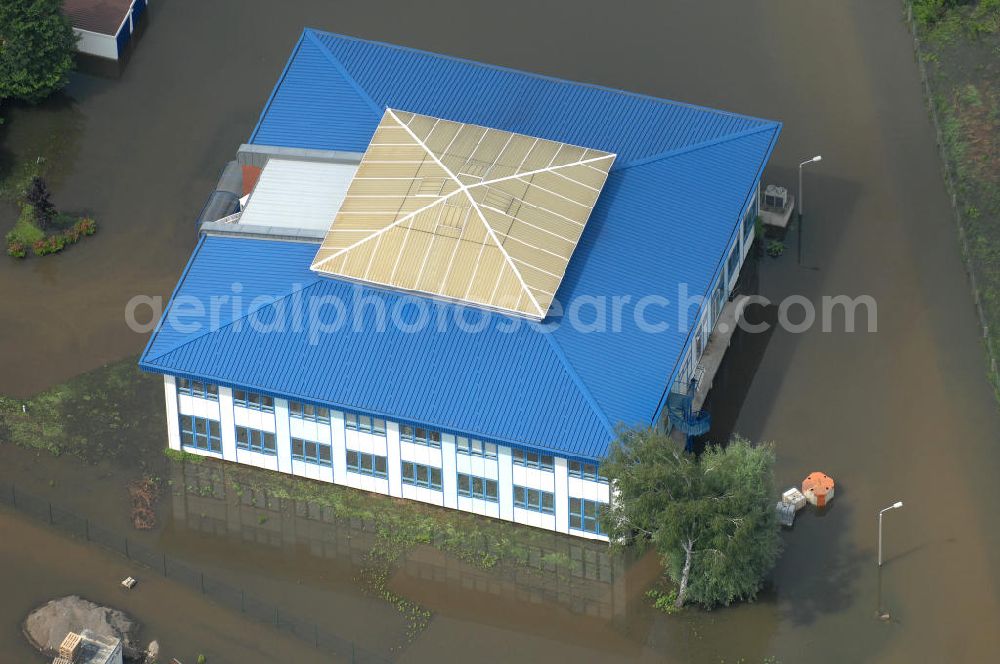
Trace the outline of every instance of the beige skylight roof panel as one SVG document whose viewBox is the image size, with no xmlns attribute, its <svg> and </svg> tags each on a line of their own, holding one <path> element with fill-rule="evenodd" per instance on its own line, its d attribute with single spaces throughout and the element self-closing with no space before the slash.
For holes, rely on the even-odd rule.
<svg viewBox="0 0 1000 664">
<path fill-rule="evenodd" d="M 421 293 L 538 319 L 546 315 L 615 157 L 611 154 L 504 131 L 387 109 L 312 266 L 313 271 L 391 288 Z"/>
</svg>

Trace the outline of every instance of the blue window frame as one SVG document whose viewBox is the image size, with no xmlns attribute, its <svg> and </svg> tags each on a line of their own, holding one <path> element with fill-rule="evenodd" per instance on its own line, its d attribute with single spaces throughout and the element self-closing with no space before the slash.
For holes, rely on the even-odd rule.
<svg viewBox="0 0 1000 664">
<path fill-rule="evenodd" d="M 458 483 L 458 495 L 463 497 L 476 498 L 494 503 L 498 502 L 498 486 L 497 481 L 480 477 L 460 473 L 457 477 Z"/>
<path fill-rule="evenodd" d="M 289 413 L 290 417 L 318 423 L 330 424 L 330 412 L 328 408 L 320 406 L 315 406 L 312 404 L 289 401 Z"/>
<path fill-rule="evenodd" d="M 514 505 L 519 508 L 549 514 L 554 514 L 554 495 L 549 492 L 515 485 L 513 488 L 514 498 Z"/>
<path fill-rule="evenodd" d="M 514 448 L 512 451 L 512 456 L 514 464 L 530 468 L 537 468 L 542 470 L 553 471 L 554 465 L 554 457 L 551 455 L 546 455 Z"/>
<path fill-rule="evenodd" d="M 234 390 L 233 395 L 234 405 L 263 412 L 274 413 L 274 401 L 272 397 L 258 393 L 243 391 L 245 390 Z"/>
<path fill-rule="evenodd" d="M 218 401 L 218 386 L 214 384 L 191 380 L 184 378 L 176 378 L 176 389 L 179 394 L 189 395 L 214 401 Z"/>
<path fill-rule="evenodd" d="M 332 452 L 331 445 L 321 443 L 297 438 L 291 438 L 291 459 L 324 466 L 332 467 Z"/>
<path fill-rule="evenodd" d="M 567 463 L 569 476 L 583 479 L 607 483 L 608 479 L 599 473 L 599 469 L 597 464 L 579 461 L 569 460 Z"/>
<path fill-rule="evenodd" d="M 352 430 L 376 435 L 385 436 L 386 430 L 385 420 L 365 415 L 361 415 L 353 413 L 345 413 L 345 426 L 348 430 Z"/>
<path fill-rule="evenodd" d="M 403 461 L 401 464 L 401 473 L 402 483 L 436 490 L 440 491 L 442 487 L 441 474 L 441 469 L 411 462 Z"/>
<path fill-rule="evenodd" d="M 599 534 L 604 534 L 599 521 L 601 512 L 604 507 L 604 503 L 578 498 L 569 498 L 569 528 Z"/>
<path fill-rule="evenodd" d="M 213 420 L 187 415 L 180 415 L 179 419 L 180 423 L 181 445 L 218 453 L 222 453 L 220 430 L 220 422 Z"/>
<path fill-rule="evenodd" d="M 244 450 L 269 455 L 276 455 L 275 434 L 241 426 L 236 426 L 236 448 Z"/>
<path fill-rule="evenodd" d="M 497 448 L 496 444 L 460 436 L 456 436 L 456 449 L 457 453 L 473 456 L 477 456 L 489 459 L 497 459 Z"/>
<path fill-rule="evenodd" d="M 387 462 L 386 457 L 369 454 L 352 450 L 348 450 L 346 454 L 346 462 L 347 470 L 354 473 L 382 478 L 387 478 Z"/>
<path fill-rule="evenodd" d="M 400 424 L 400 440 L 404 442 L 409 442 L 434 448 L 441 448 L 441 434 L 440 432 L 404 424 Z"/>
</svg>

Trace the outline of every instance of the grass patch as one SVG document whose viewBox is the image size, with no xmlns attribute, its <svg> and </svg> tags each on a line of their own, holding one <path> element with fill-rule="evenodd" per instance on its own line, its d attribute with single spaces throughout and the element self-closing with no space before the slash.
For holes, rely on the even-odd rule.
<svg viewBox="0 0 1000 664">
<path fill-rule="evenodd" d="M 97 226 L 93 219 L 86 217 L 78 218 L 72 215 L 61 213 L 57 214 L 51 225 L 50 231 L 46 232 L 39 227 L 35 218 L 34 208 L 23 201 L 20 205 L 20 214 L 13 229 L 5 236 L 8 255 L 15 258 L 25 258 L 30 250 L 37 256 L 41 256 L 60 252 L 66 247 L 77 242 L 84 237 L 92 235 L 96 232 Z"/>
<path fill-rule="evenodd" d="M 976 281 L 991 361 L 1000 362 L 1000 0 L 979 0 L 975 3 L 956 0 L 907 0 L 912 8 L 916 29 L 920 36 L 920 55 L 927 68 L 932 103 L 940 126 L 942 152 L 954 189 L 965 239 L 964 258 Z M 998 400 L 1000 396 L 1000 380 L 991 372 Z"/>
<path fill-rule="evenodd" d="M 13 229 L 8 237 L 12 237 L 29 245 L 45 237 L 45 233 L 35 225 L 33 209 L 30 205 L 24 204 L 20 204 L 21 211 Z"/>
<path fill-rule="evenodd" d="M 159 404 L 162 400 L 162 383 L 159 377 L 142 373 L 135 364 L 135 358 L 129 358 L 81 375 L 24 401 L 0 398 L 0 437 L 20 446 L 44 450 L 56 455 L 71 454 L 85 461 L 94 463 L 109 459 L 143 469 L 154 459 L 161 459 L 160 450 L 164 443 L 165 419 L 160 409 L 151 408 L 150 404 Z"/>
</svg>

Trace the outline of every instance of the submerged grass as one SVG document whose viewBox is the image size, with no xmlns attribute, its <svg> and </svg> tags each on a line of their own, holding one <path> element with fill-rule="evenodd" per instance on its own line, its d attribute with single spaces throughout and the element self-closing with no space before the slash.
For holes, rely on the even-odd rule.
<svg viewBox="0 0 1000 664">
<path fill-rule="evenodd" d="M 357 579 L 368 591 L 395 607 L 407 622 L 407 641 L 411 641 L 425 629 L 431 617 L 429 609 L 392 591 L 387 585 L 395 567 L 408 552 L 421 545 L 430 546 L 481 569 L 493 569 L 503 565 L 568 577 L 572 562 L 567 554 L 552 551 L 544 552 L 554 535 L 533 528 L 489 519 L 470 514 L 263 470 L 204 459 L 204 463 L 223 465 L 227 489 L 231 489 L 239 496 L 251 495 L 251 505 L 259 499 L 268 505 L 275 499 L 308 502 L 329 509 L 334 517 L 341 520 L 361 520 L 375 536 L 372 548 L 365 554 L 365 565 Z"/>
<path fill-rule="evenodd" d="M 154 460 L 163 459 L 158 450 L 164 446 L 165 419 L 161 410 L 149 408 L 162 400 L 162 384 L 160 378 L 144 374 L 136 367 L 135 358 L 129 358 L 81 375 L 23 401 L 6 398 L 0 399 L 0 439 L 25 447 L 45 450 L 55 455 L 72 454 L 84 461 L 94 463 L 110 459 L 135 467 L 144 468 Z"/>
<path fill-rule="evenodd" d="M 963 251 L 978 297 L 994 389 L 1000 400 L 1000 380 L 997 373 L 1000 351 L 1000 0 L 979 0 L 975 2 L 961 2 L 957 0 L 906 0 L 911 9 L 923 69 L 926 73 L 930 99 L 940 132 L 940 141 L 949 187 L 953 192 L 963 235 Z"/>
<path fill-rule="evenodd" d="M 0 397 L 0 440 L 58 455 L 71 454 L 88 463 L 108 460 L 155 475 L 163 463 L 194 464 L 220 481 L 225 490 L 266 504 L 276 499 L 311 503 L 329 510 L 337 520 L 361 520 L 375 536 L 358 581 L 372 593 L 395 607 L 407 621 L 407 639 L 412 640 L 427 626 L 432 614 L 424 607 L 392 591 L 388 584 L 395 567 L 414 547 L 430 546 L 485 571 L 505 566 L 568 579 L 575 565 L 568 554 L 556 549 L 553 533 L 502 521 L 260 469 L 228 463 L 165 448 L 166 419 L 159 405 L 162 401 L 162 379 L 142 373 L 132 357 L 82 375 L 24 401 Z M 197 492 L 199 487 L 184 487 Z"/>
</svg>

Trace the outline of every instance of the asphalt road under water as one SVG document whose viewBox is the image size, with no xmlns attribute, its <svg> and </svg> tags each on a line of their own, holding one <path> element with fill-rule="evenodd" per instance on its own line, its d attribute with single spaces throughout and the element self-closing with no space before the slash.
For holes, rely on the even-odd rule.
<svg viewBox="0 0 1000 664">
<path fill-rule="evenodd" d="M 872 294 L 878 301 L 878 333 L 774 332 L 735 425 L 745 436 L 776 441 L 780 483 L 791 485 L 820 468 L 839 481 L 835 503 L 821 519 L 804 513 L 788 536 L 772 587 L 757 605 L 644 621 L 629 633 L 628 646 L 593 647 L 583 622 L 534 620 L 533 629 L 511 627 L 509 603 L 469 608 L 442 598 L 429 629 L 402 654 L 405 661 L 441 661 L 474 654 L 482 661 L 554 659 L 718 662 L 725 659 L 840 662 L 993 661 L 1000 652 L 1000 634 L 992 627 L 1000 617 L 1000 537 L 992 510 L 992 483 L 1000 467 L 1000 416 L 985 377 L 983 353 L 900 3 L 890 0 L 696 2 L 573 3 L 509 2 L 502 6 L 460 2 L 386 4 L 367 2 L 185 2 L 169 0 L 152 5 L 150 25 L 120 80 L 76 76 L 66 94 L 72 103 L 10 114 L 5 142 L 15 145 L 54 117 L 73 129 L 75 162 L 61 165 L 53 186 L 61 208 L 91 210 L 102 225 L 100 234 L 58 257 L 21 264 L 0 260 L 0 392 L 25 395 L 112 359 L 137 352 L 146 340 L 123 326 L 124 301 L 136 293 L 168 295 L 195 241 L 192 224 L 220 169 L 247 137 L 303 25 L 781 120 L 786 125 L 765 180 L 794 187 L 798 161 L 820 152 L 825 159 L 807 174 L 803 269 L 795 264 L 793 233 L 788 254 L 761 267 L 761 288 L 768 297 Z M 879 576 L 875 563 L 875 512 L 900 498 L 906 506 L 886 516 L 886 563 Z M 874 619 L 879 604 L 893 615 L 887 624 Z"/>
</svg>

